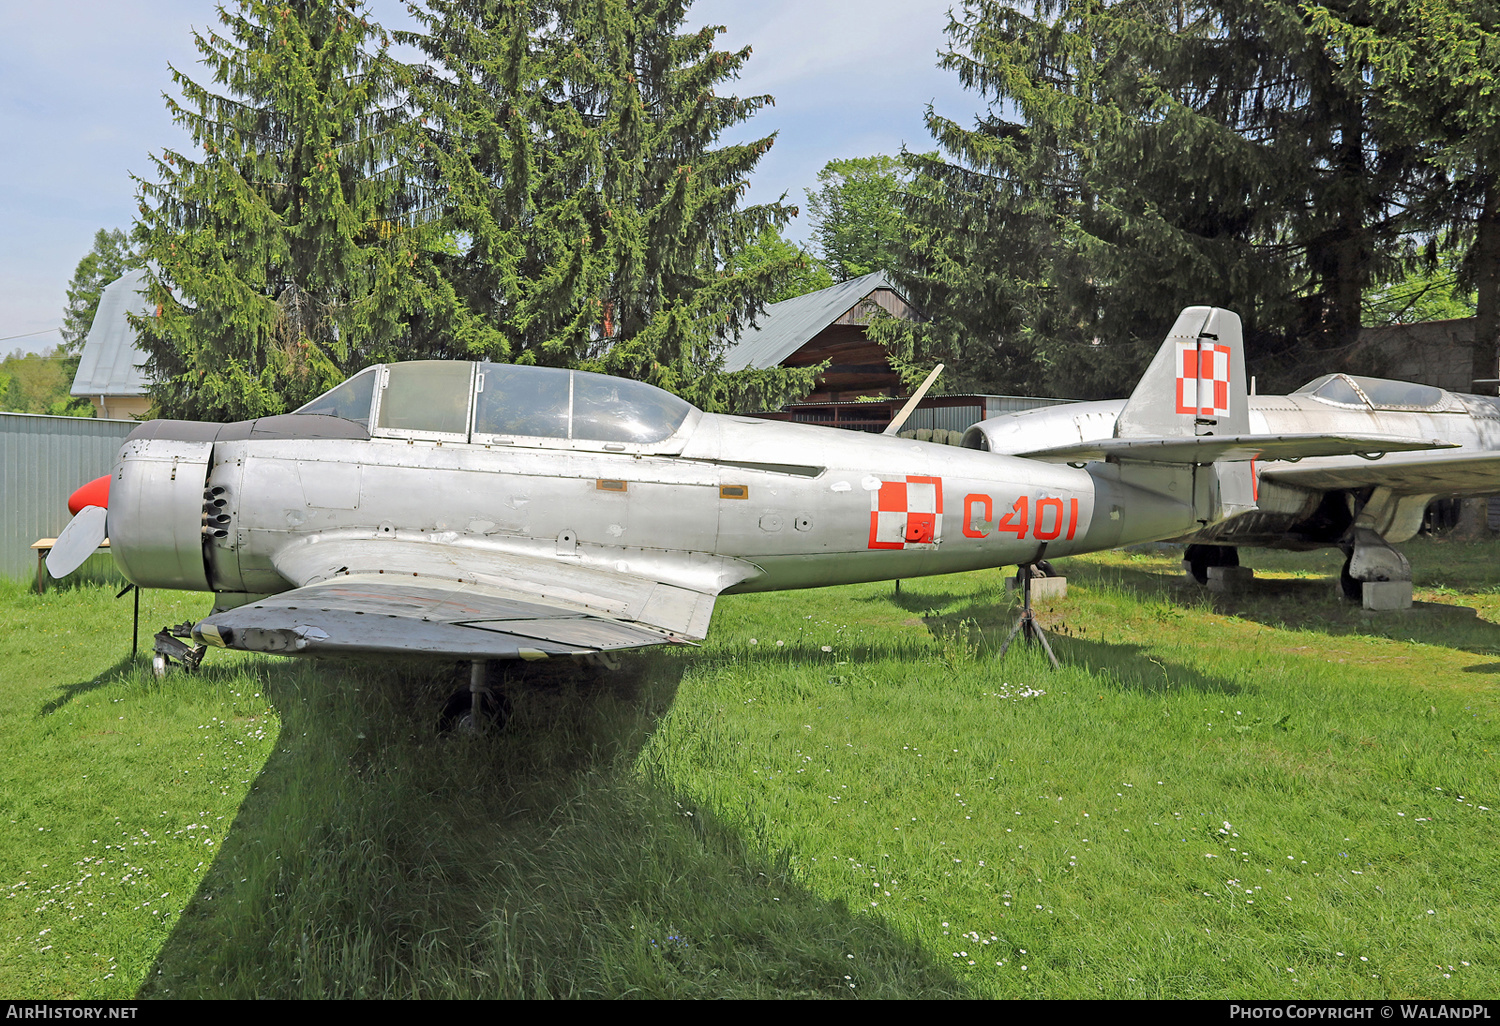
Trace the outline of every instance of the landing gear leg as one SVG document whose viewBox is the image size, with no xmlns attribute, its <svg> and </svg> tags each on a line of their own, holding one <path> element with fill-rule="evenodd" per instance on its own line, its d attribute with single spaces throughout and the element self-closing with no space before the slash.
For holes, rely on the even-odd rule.
<svg viewBox="0 0 1500 1026">
<path fill-rule="evenodd" d="M 190 645 L 179 639 L 192 639 L 193 621 L 188 621 L 182 624 L 164 628 L 153 637 L 153 672 L 158 678 L 165 677 L 175 665 L 180 667 L 190 673 L 197 669 L 206 652 L 206 645 Z"/>
<path fill-rule="evenodd" d="M 459 729 L 476 734 L 485 720 L 485 699 L 491 695 L 486 681 L 488 660 L 475 660 L 471 662 L 469 688 L 471 700 L 469 713 L 460 720 Z"/>
<path fill-rule="evenodd" d="M 1040 643 L 1054 669 L 1060 668 L 1059 662 L 1049 645 L 1044 632 L 1036 620 L 1031 606 L 1031 581 L 1034 576 L 1045 576 L 1034 563 L 1018 567 L 1018 577 L 1020 581 L 1023 605 L 1021 614 L 1002 647 L 999 654 L 1002 659 L 1019 632 L 1026 643 L 1035 642 Z"/>
</svg>

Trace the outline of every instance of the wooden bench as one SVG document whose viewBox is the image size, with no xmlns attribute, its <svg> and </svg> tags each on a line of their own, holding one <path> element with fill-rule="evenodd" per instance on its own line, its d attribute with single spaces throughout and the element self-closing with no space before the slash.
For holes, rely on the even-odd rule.
<svg viewBox="0 0 1500 1026">
<path fill-rule="evenodd" d="M 30 547 L 37 552 L 36 588 L 38 593 L 45 593 L 47 580 L 49 579 L 45 564 L 46 558 L 56 542 L 57 538 L 44 538 L 36 540 Z M 96 552 L 109 549 L 109 540 L 105 539 L 96 550 Z"/>
</svg>

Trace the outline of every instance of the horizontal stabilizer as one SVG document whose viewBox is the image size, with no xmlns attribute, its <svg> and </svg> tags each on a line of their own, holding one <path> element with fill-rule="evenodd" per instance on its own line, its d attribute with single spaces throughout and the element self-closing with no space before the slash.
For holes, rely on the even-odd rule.
<svg viewBox="0 0 1500 1026">
<path fill-rule="evenodd" d="M 1369 459 L 1393 452 L 1455 448 L 1457 444 L 1440 440 L 1370 434 L 1303 434 L 1274 436 L 1246 434 L 1103 439 L 1020 453 L 1015 455 L 1048 463 L 1078 463 L 1104 460 L 1203 465 L 1220 461 L 1273 460 L 1297 460 L 1306 457 L 1355 455 Z"/>
</svg>

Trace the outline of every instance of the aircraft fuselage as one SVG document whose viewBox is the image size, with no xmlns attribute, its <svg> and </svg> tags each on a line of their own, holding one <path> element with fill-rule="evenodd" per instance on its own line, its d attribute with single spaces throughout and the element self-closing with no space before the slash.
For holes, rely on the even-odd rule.
<svg viewBox="0 0 1500 1026">
<path fill-rule="evenodd" d="M 1196 525 L 1190 482 L 1179 485 L 1180 471 L 1163 467 L 1159 491 L 1122 484 L 1107 463 L 1080 469 L 929 443 L 729 416 L 697 413 L 674 452 L 611 452 L 411 438 L 349 437 L 205 438 L 212 426 L 152 421 L 124 445 L 111 485 L 112 544 L 126 576 L 142 586 L 198 588 L 231 596 L 269 594 L 292 587 L 283 570 L 296 553 L 348 540 L 425 543 L 543 558 L 644 576 L 702 590 L 774 590 L 900 578 L 1014 564 L 1180 534 Z M 233 424 L 222 435 L 252 434 Z"/>
<path fill-rule="evenodd" d="M 1500 450 L 1500 401 L 1493 397 L 1452 393 L 1429 386 L 1327 375 L 1320 390 L 1336 396 L 1319 395 L 1316 381 L 1295 394 L 1248 397 L 1249 429 L 1256 434 L 1370 434 L 1442 439 L 1476 452 Z M 1380 500 L 1373 489 L 1303 486 L 1263 479 L 1258 482 L 1255 511 L 1210 525 L 1183 537 L 1198 542 L 1292 548 L 1312 548 L 1335 544 L 1370 499 Z M 1001 416 L 972 426 L 965 435 L 964 446 L 997 453 L 1023 453 L 1040 447 L 1112 438 L 1126 399 L 1065 404 Z M 1379 531 L 1389 542 L 1407 541 L 1419 527 L 1421 512 L 1433 497 L 1464 493 L 1437 486 L 1430 495 L 1407 497 L 1398 511 L 1395 503 L 1376 520 Z M 1369 465 L 1359 456 L 1308 457 L 1304 469 L 1323 468 L 1335 479 L 1340 471 Z M 1391 469 L 1424 464 L 1430 457 L 1421 451 L 1385 454 L 1380 464 Z M 1368 396 L 1356 388 L 1358 381 L 1388 389 L 1409 389 L 1409 395 Z M 1279 464 L 1263 462 L 1255 467 L 1258 478 Z M 1382 402 L 1382 398 L 1422 400 L 1410 403 Z M 1476 494 L 1488 493 L 1483 481 L 1476 481 Z"/>
</svg>

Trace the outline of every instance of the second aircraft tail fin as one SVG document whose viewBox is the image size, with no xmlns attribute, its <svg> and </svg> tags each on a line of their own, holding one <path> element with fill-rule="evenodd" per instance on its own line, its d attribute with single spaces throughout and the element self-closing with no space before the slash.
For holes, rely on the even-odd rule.
<svg viewBox="0 0 1500 1026">
<path fill-rule="evenodd" d="M 1159 438 L 1248 434 L 1248 393 L 1240 318 L 1231 311 L 1211 307 L 1184 308 L 1116 421 L 1116 438 L 1150 437 Z"/>
</svg>

